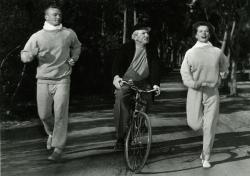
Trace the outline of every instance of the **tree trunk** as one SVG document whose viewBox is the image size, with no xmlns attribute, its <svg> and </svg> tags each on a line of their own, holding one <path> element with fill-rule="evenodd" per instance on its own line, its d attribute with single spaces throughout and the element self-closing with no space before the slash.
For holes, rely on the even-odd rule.
<svg viewBox="0 0 250 176">
<path fill-rule="evenodd" d="M 236 76 L 237 66 L 235 61 L 236 60 L 231 58 L 232 62 L 231 63 L 231 67 L 230 82 L 230 96 L 237 96 L 237 76 L 236 78 L 237 74 Z M 233 37 L 236 25 L 236 21 L 233 21 L 232 29 L 230 34 L 230 38 L 231 44 L 232 46 Z M 234 56 L 238 56 L 238 52 L 237 54 L 234 54 Z M 235 52 L 237 52 L 236 50 Z"/>
<path fill-rule="evenodd" d="M 236 96 L 237 94 L 237 87 L 236 70 L 236 64 L 235 60 L 231 57 L 232 55 L 230 47 L 226 49 L 228 49 L 227 57 L 230 63 L 231 67 L 229 72 L 230 74 L 228 80 L 227 78 L 223 87 L 230 91 L 229 94 L 231 96 Z M 227 38 L 228 34 L 227 28 L 226 26 L 226 30 L 225 30 L 223 39 L 221 49 L 223 53 L 225 50 L 226 44 L 228 37 Z M 230 43 L 228 43 L 232 46 L 233 37 L 235 29 L 236 22 L 234 20 L 233 23 L 230 34 Z M 229 85 L 228 86 L 228 87 L 225 86 Z"/>
<path fill-rule="evenodd" d="M 237 67 L 236 63 L 234 59 L 232 59 L 231 75 L 230 76 L 230 96 L 237 96 L 237 82 L 236 75 L 237 77 L 236 73 Z"/>
<path fill-rule="evenodd" d="M 123 24 L 123 44 L 126 43 L 127 33 L 127 7 L 125 7 L 123 13 L 124 17 Z"/>
<path fill-rule="evenodd" d="M 224 53 L 227 39 L 228 34 L 227 29 L 226 29 L 224 33 L 224 35 L 221 48 L 222 52 Z"/>
<path fill-rule="evenodd" d="M 134 6 L 133 16 L 134 18 L 134 25 L 138 24 L 137 23 L 137 12 Z"/>
<path fill-rule="evenodd" d="M 226 45 L 227 43 L 228 35 L 228 31 L 227 26 L 224 33 L 222 44 L 221 46 L 221 50 L 224 54 L 225 52 Z M 228 92 L 229 91 L 230 93 L 229 89 L 230 85 L 229 81 L 230 83 L 230 79 L 228 78 L 223 80 L 222 79 L 221 87 L 224 91 Z M 230 50 L 227 56 L 228 62 L 230 59 Z"/>
</svg>

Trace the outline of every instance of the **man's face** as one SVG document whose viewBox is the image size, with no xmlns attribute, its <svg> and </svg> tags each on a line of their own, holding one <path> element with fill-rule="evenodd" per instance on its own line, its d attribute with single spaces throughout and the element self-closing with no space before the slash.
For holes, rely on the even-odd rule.
<svg viewBox="0 0 250 176">
<path fill-rule="evenodd" d="M 198 41 L 205 43 L 209 41 L 210 35 L 208 26 L 199 26 L 197 29 L 197 31 L 196 36 L 195 36 Z"/>
<path fill-rule="evenodd" d="M 140 43 L 145 44 L 149 43 L 149 31 L 147 30 L 141 29 L 143 30 L 137 30 L 136 33 L 134 40 Z"/>
<path fill-rule="evenodd" d="M 48 9 L 47 10 L 45 16 L 45 18 L 46 22 L 47 22 L 52 25 L 55 26 L 57 26 L 61 24 L 62 14 L 61 16 L 61 11 L 59 9 L 55 8 L 50 8 Z"/>
</svg>

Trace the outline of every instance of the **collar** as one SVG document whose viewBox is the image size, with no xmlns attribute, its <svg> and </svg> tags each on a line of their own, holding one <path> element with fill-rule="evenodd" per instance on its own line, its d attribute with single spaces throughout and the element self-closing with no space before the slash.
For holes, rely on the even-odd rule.
<svg viewBox="0 0 250 176">
<path fill-rule="evenodd" d="M 206 43 L 202 43 L 204 42 L 197 41 L 196 44 L 191 48 L 198 48 L 208 46 L 213 46 L 209 41 Z"/>
<path fill-rule="evenodd" d="M 44 24 L 43 29 L 50 31 L 57 30 L 61 30 L 62 28 L 62 24 L 58 25 L 59 26 L 54 26 L 45 21 Z"/>
</svg>

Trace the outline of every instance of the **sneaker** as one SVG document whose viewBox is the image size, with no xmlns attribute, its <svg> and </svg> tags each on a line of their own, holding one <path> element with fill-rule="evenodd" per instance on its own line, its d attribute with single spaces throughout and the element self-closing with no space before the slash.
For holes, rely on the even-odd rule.
<svg viewBox="0 0 250 176">
<path fill-rule="evenodd" d="M 210 162 L 207 160 L 202 160 L 202 164 L 203 168 L 210 168 L 211 166 Z"/>
<path fill-rule="evenodd" d="M 61 160 L 62 152 L 58 150 L 55 149 L 53 153 L 48 157 L 48 160 L 56 162 Z"/>
<path fill-rule="evenodd" d="M 49 135 L 47 141 L 47 150 L 51 150 L 52 148 L 52 135 Z"/>
<path fill-rule="evenodd" d="M 210 168 L 211 166 L 210 162 L 209 161 L 209 160 L 203 158 L 203 156 L 201 153 L 200 158 L 201 159 L 203 168 Z"/>
</svg>

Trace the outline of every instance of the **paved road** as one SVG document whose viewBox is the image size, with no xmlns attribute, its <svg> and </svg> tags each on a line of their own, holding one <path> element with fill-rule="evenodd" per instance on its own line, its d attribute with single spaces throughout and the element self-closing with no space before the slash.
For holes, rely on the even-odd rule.
<svg viewBox="0 0 250 176">
<path fill-rule="evenodd" d="M 192 132 L 187 126 L 185 120 L 185 89 L 177 82 L 166 81 L 162 84 L 163 90 L 162 94 L 156 101 L 152 108 L 150 116 L 153 128 L 153 143 L 149 159 L 145 167 L 139 175 L 143 175 L 194 176 L 249 176 L 250 170 L 250 120 L 249 116 L 250 110 L 250 95 L 245 93 L 243 97 L 233 98 L 221 97 L 221 115 L 218 130 L 215 141 L 214 152 L 212 159 L 213 168 L 206 170 L 202 169 L 198 158 L 202 147 L 200 134 Z M 12 176 L 16 175 L 35 176 L 94 176 L 98 175 L 109 176 L 116 176 L 135 175 L 126 168 L 122 152 L 113 152 L 113 146 L 115 141 L 114 134 L 115 136 L 112 108 L 108 108 L 93 111 L 75 112 L 70 114 L 69 136 L 62 163 L 51 163 L 47 161 L 47 157 L 50 153 L 45 150 L 46 137 L 39 121 L 32 122 L 6 129 L 1 129 L 1 170 L 2 176 Z"/>
</svg>

